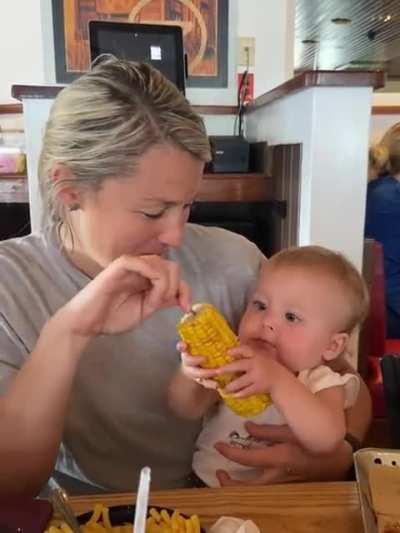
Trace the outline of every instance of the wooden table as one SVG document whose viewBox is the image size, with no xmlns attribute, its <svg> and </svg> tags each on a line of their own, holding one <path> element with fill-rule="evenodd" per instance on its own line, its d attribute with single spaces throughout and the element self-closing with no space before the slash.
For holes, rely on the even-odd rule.
<svg viewBox="0 0 400 533">
<path fill-rule="evenodd" d="M 186 514 L 199 513 L 203 525 L 207 527 L 223 514 L 253 520 L 263 533 L 361 533 L 363 529 L 356 483 L 350 482 L 336 482 L 334 483 L 320 483 L 292 484 L 247 488 L 195 489 L 153 492 L 150 499 L 152 504 L 178 509 Z M 134 494 L 112 494 L 107 495 L 72 497 L 71 500 L 76 513 L 84 512 L 92 509 L 94 504 L 99 501 L 107 505 L 119 505 L 134 502 Z"/>
</svg>

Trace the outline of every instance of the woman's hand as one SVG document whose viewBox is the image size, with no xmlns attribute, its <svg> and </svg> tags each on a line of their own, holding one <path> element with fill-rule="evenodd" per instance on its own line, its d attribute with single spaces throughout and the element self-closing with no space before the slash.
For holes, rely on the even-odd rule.
<svg viewBox="0 0 400 533">
<path fill-rule="evenodd" d="M 189 348 L 185 342 L 178 342 L 177 349 L 181 355 L 181 371 L 185 377 L 197 383 L 205 388 L 216 390 L 218 386 L 217 382 L 212 379 L 216 374 L 216 369 L 203 369 L 200 365 L 206 358 L 199 356 L 192 356 L 189 352 Z"/>
<path fill-rule="evenodd" d="M 157 310 L 172 306 L 179 306 L 188 311 L 191 304 L 191 297 L 190 288 L 181 278 L 179 266 L 174 262 L 167 260 L 155 255 L 149 256 L 123 256 L 115 260 L 99 274 L 69 302 L 59 312 L 67 322 L 70 328 L 75 334 L 85 337 L 91 337 L 100 334 L 111 334 L 127 331 L 139 324 Z"/>
<path fill-rule="evenodd" d="M 262 469 L 262 473 L 256 478 L 252 480 L 241 481 L 233 479 L 224 471 L 218 471 L 217 476 L 221 486 L 248 485 L 259 485 L 300 481 L 328 481 L 344 479 L 352 464 L 352 450 L 349 444 L 344 440 L 333 453 L 326 455 L 312 455 L 304 449 L 296 442 L 292 433 L 287 426 L 277 426 L 259 425 L 252 423 L 247 423 L 246 428 L 249 434 L 260 440 L 266 441 L 267 446 L 247 449 L 237 448 L 221 442 L 215 445 L 216 449 L 225 457 L 237 463 Z"/>
</svg>

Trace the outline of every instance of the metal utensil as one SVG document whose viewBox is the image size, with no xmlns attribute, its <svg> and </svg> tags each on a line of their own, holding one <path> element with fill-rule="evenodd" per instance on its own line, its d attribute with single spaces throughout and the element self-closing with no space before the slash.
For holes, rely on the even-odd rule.
<svg viewBox="0 0 400 533">
<path fill-rule="evenodd" d="M 149 494 L 151 477 L 151 468 L 146 466 L 141 469 L 138 490 L 136 500 L 135 516 L 133 529 L 134 533 L 145 533 L 147 515 Z"/>
<path fill-rule="evenodd" d="M 80 533 L 80 527 L 69 501 L 67 493 L 60 487 L 52 489 L 50 496 L 50 500 L 56 513 L 60 515 L 60 516 L 68 525 L 72 529 L 73 533 Z"/>
</svg>

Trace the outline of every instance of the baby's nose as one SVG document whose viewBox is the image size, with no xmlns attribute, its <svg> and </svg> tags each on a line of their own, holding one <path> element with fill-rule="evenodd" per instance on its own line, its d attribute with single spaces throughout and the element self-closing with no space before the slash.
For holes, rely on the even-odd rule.
<svg viewBox="0 0 400 533">
<path fill-rule="evenodd" d="M 268 330 L 272 332 L 274 332 L 276 328 L 272 320 L 268 319 L 269 320 L 265 320 L 264 325 L 264 327 Z"/>
</svg>

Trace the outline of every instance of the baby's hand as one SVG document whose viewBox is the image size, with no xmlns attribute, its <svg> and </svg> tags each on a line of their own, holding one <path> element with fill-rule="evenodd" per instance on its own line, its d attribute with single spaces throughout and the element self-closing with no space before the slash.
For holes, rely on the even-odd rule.
<svg viewBox="0 0 400 533">
<path fill-rule="evenodd" d="M 253 349 L 248 346 L 243 345 L 230 349 L 229 354 L 238 360 L 222 367 L 217 370 L 217 375 L 232 373 L 233 374 L 239 374 L 239 376 L 227 385 L 224 390 L 225 392 L 232 393 L 238 398 L 247 397 L 251 395 L 271 392 L 274 387 L 277 386 L 282 375 L 286 370 L 276 359 L 267 354 Z"/>
<path fill-rule="evenodd" d="M 205 358 L 197 356 L 192 356 L 189 352 L 188 346 L 183 342 L 178 342 L 177 348 L 181 355 L 181 369 L 183 374 L 189 379 L 194 381 L 203 387 L 214 390 L 218 388 L 217 382 L 212 379 L 216 374 L 216 369 L 204 369 L 200 366 Z"/>
</svg>

